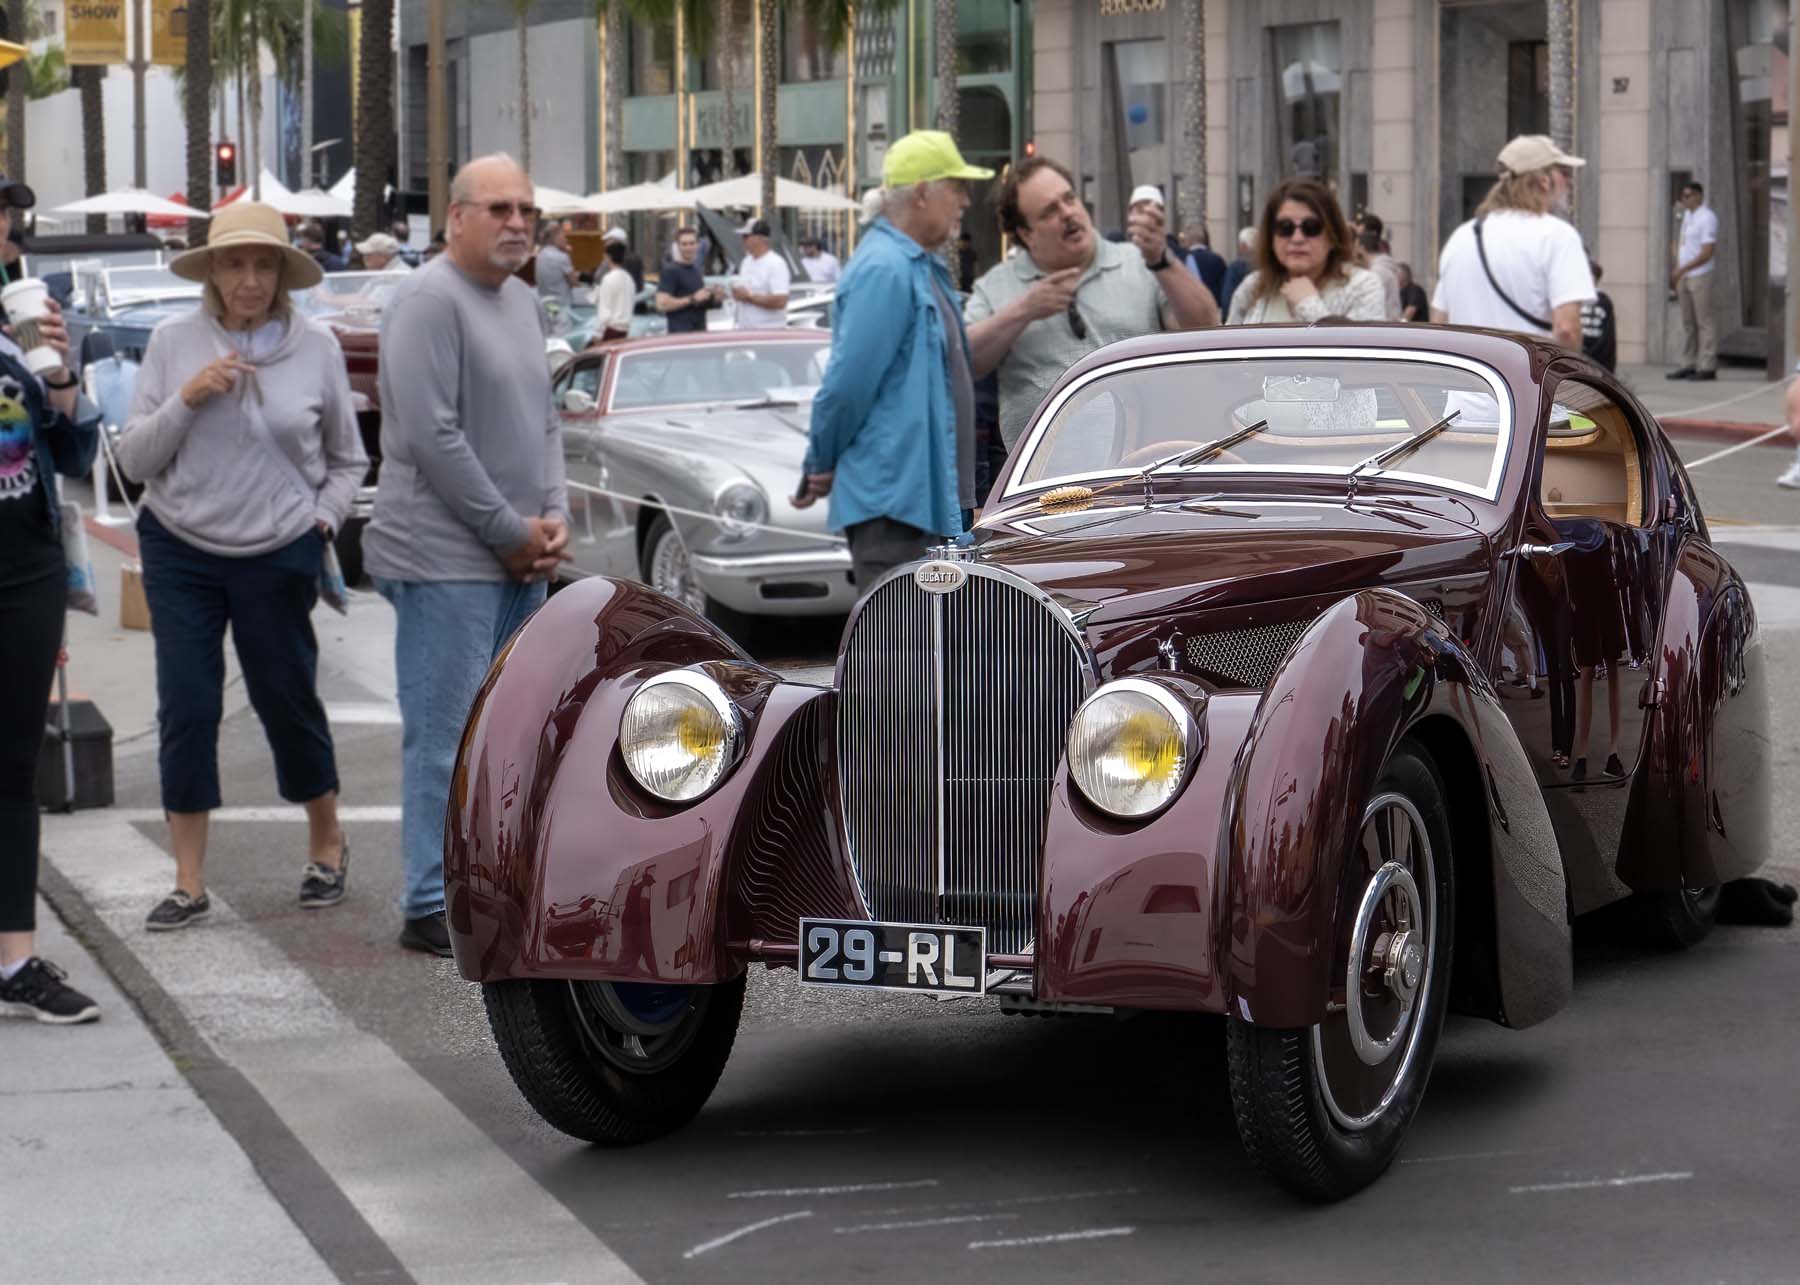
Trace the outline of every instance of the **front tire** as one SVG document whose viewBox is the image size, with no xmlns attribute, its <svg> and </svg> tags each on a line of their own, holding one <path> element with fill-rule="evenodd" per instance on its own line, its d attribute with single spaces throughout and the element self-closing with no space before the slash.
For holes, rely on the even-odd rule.
<svg viewBox="0 0 1800 1285">
<path fill-rule="evenodd" d="M 1397 749 L 1378 782 L 1344 871 L 1326 1019 L 1314 1027 L 1291 1029 L 1260 1027 L 1233 1017 L 1228 1023 L 1227 1052 L 1233 1106 L 1241 1140 L 1254 1166 L 1292 1192 L 1313 1201 L 1341 1200 L 1373 1182 L 1391 1164 L 1424 1095 L 1446 1009 L 1454 941 L 1454 878 L 1450 831 L 1442 785 L 1428 756 L 1410 741 Z"/>
<path fill-rule="evenodd" d="M 716 602 L 706 594 L 693 573 L 687 550 L 667 515 L 658 513 L 645 532 L 640 558 L 640 566 L 644 582 L 657 591 L 680 602 L 740 642 L 747 640 L 754 618 Z"/>
<path fill-rule="evenodd" d="M 1716 922 L 1723 886 L 1715 884 L 1701 888 L 1643 893 L 1638 900 L 1644 936 L 1652 947 L 1669 950 L 1682 950 L 1697 944 L 1710 933 Z"/>
<path fill-rule="evenodd" d="M 525 1099 L 549 1124 L 578 1139 L 602 1145 L 628 1145 L 648 1141 L 681 1127 L 695 1116 L 713 1091 L 730 1054 L 739 1022 L 747 979 L 747 974 L 710 986 L 666 986 L 623 983 L 517 980 L 483 984 L 489 1023 L 506 1066 Z"/>
</svg>

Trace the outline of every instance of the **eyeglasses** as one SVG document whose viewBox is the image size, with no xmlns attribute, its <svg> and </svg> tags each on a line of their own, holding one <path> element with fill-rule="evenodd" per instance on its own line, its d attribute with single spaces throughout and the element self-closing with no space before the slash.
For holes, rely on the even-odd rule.
<svg viewBox="0 0 1800 1285">
<path fill-rule="evenodd" d="M 1284 239 L 1291 238 L 1297 231 L 1307 238 L 1317 238 L 1324 232 L 1324 223 L 1322 219 L 1310 216 L 1297 223 L 1290 219 L 1279 219 L 1272 226 L 1277 237 Z"/>
<path fill-rule="evenodd" d="M 1071 299 L 1067 311 L 1067 315 L 1071 330 L 1075 338 L 1080 341 L 1086 341 L 1089 336 L 1089 330 L 1073 299 Z"/>
<path fill-rule="evenodd" d="M 515 215 L 528 222 L 534 221 L 540 213 L 539 208 L 532 204 L 523 202 L 498 201 L 485 203 L 465 201 L 459 203 L 465 205 L 473 205 L 486 211 L 491 218 L 503 223 Z"/>
</svg>

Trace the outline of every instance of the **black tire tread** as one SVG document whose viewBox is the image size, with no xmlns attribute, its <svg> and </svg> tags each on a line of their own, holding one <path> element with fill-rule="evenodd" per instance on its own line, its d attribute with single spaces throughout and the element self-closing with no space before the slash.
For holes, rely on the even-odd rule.
<svg viewBox="0 0 1800 1285">
<path fill-rule="evenodd" d="M 652 1077 L 630 1077 L 592 1057 L 584 1047 L 565 981 L 517 980 L 483 984 L 484 1004 L 502 1059 L 522 1095 L 546 1122 L 568 1135 L 598 1145 L 629 1146 L 656 1138 L 684 1125 L 697 1114 L 717 1084 L 735 1041 L 748 974 L 713 986 L 702 1029 L 679 1063 Z"/>
</svg>

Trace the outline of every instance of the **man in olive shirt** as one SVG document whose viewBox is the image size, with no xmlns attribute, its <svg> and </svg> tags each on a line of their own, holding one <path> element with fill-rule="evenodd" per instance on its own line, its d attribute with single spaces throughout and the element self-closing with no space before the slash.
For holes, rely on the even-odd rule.
<svg viewBox="0 0 1800 1285">
<path fill-rule="evenodd" d="M 706 330 L 706 311 L 717 304 L 719 296 L 713 288 L 706 286 L 701 268 L 697 263 L 698 235 L 693 227 L 681 227 L 676 234 L 673 258 L 663 265 L 654 302 L 656 309 L 666 316 L 669 333 L 697 332 Z"/>
</svg>

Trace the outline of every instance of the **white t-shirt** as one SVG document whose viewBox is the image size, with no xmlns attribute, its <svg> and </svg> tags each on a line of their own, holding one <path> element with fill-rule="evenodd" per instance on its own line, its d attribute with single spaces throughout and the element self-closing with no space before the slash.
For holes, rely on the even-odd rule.
<svg viewBox="0 0 1800 1285">
<path fill-rule="evenodd" d="M 598 288 L 596 304 L 596 321 L 603 328 L 625 330 L 629 328 L 636 290 L 632 275 L 622 267 L 614 266 L 605 273 Z"/>
<path fill-rule="evenodd" d="M 1577 230 L 1560 217 L 1503 209 L 1485 218 L 1482 228 L 1487 260 L 1495 281 L 1518 306 L 1533 317 L 1551 321 L 1554 307 L 1596 299 L 1596 290 L 1586 253 Z M 1430 306 L 1445 313 L 1450 324 L 1495 328 L 1545 336 L 1552 332 L 1546 327 L 1534 325 L 1503 301 L 1484 272 L 1471 221 L 1455 229 L 1440 255 L 1438 281 Z"/>
<path fill-rule="evenodd" d="M 1692 210 L 1683 211 L 1679 234 L 1678 267 L 1692 262 L 1706 245 L 1715 245 L 1718 235 L 1718 219 L 1710 207 L 1703 205 Z M 1716 257 L 1687 272 L 1685 276 L 1699 276 L 1713 273 L 1716 262 Z"/>
<path fill-rule="evenodd" d="M 772 249 L 759 258 L 746 256 L 740 265 L 737 279 L 751 294 L 785 296 L 789 291 L 791 274 L 785 259 Z M 786 328 L 786 315 L 784 309 L 768 309 L 738 300 L 736 304 L 736 327 L 741 328 Z"/>
<path fill-rule="evenodd" d="M 834 283 L 841 277 L 841 267 L 838 259 L 829 252 L 822 250 L 816 257 L 802 257 L 802 265 L 813 282 L 818 283 Z"/>
</svg>

